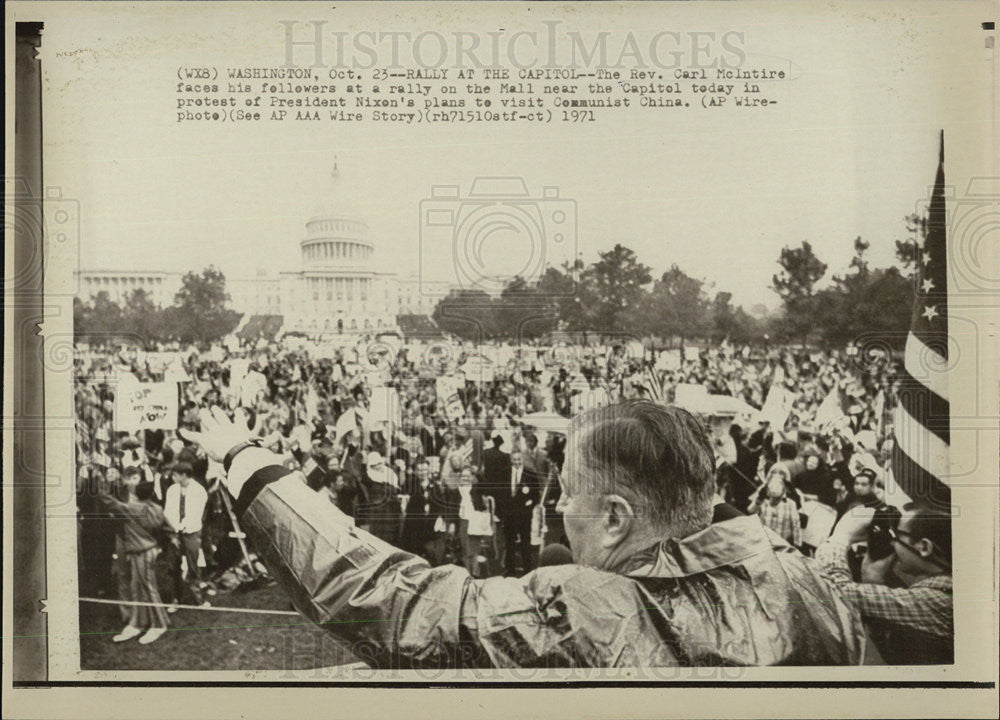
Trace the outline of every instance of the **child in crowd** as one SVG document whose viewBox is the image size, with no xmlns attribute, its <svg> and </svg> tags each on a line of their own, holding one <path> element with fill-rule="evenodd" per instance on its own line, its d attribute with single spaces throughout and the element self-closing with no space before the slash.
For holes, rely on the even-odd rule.
<svg viewBox="0 0 1000 720">
<path fill-rule="evenodd" d="M 751 509 L 760 516 L 761 522 L 793 546 L 798 547 L 802 544 L 802 530 L 798 507 L 788 495 L 788 488 L 791 482 L 789 471 L 783 465 L 776 465 L 771 468 L 765 484 L 759 493 Z"/>
</svg>

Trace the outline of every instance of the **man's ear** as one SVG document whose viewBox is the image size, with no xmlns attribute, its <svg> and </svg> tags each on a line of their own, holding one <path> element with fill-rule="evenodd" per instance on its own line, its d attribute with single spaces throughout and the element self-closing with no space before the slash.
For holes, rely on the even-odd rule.
<svg viewBox="0 0 1000 720">
<path fill-rule="evenodd" d="M 932 541 L 926 538 L 921 538 L 914 546 L 918 551 L 921 557 L 921 558 L 929 560 L 933 556 L 934 546 Z"/>
<path fill-rule="evenodd" d="M 625 498 L 620 495 L 606 495 L 601 502 L 602 524 L 604 535 L 602 544 L 607 547 L 616 545 L 630 533 L 636 520 L 636 515 L 631 503 Z"/>
</svg>

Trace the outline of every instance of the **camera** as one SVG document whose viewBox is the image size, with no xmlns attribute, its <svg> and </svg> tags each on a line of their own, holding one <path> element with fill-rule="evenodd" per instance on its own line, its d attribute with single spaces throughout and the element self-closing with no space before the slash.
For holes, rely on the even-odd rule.
<svg viewBox="0 0 1000 720">
<path fill-rule="evenodd" d="M 883 504 L 876 508 L 869 531 L 867 546 L 867 554 L 870 560 L 883 560 L 894 553 L 893 542 L 894 531 L 898 528 L 901 517 L 901 513 L 896 507 Z"/>
<path fill-rule="evenodd" d="M 518 276 L 530 282 L 537 280 L 548 266 L 559 267 L 565 262 L 573 263 L 577 255 L 577 213 L 575 200 L 561 198 L 558 187 L 543 187 L 541 197 L 532 197 L 521 177 L 477 177 L 468 194 L 463 197 L 457 184 L 432 186 L 431 197 L 420 202 L 420 280 L 430 279 L 431 271 L 450 261 L 455 269 L 455 277 L 461 287 L 493 292 L 501 291 L 509 279 Z"/>
</svg>

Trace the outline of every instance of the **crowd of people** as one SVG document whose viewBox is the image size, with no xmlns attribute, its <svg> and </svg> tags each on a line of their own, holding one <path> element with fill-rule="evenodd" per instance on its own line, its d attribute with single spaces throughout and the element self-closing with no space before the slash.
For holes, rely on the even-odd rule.
<svg viewBox="0 0 1000 720">
<path fill-rule="evenodd" d="M 889 467 L 895 362 L 891 355 L 849 347 L 834 351 L 803 348 L 722 346 L 655 349 L 635 343 L 476 345 L 443 339 L 425 340 L 390 337 L 319 343 L 296 338 L 248 343 L 229 340 L 208 348 L 78 348 L 75 371 L 81 591 L 147 603 L 121 607 L 126 627 L 114 640 L 156 641 L 170 621 L 163 608 L 186 601 L 205 604 L 213 591 L 211 578 L 247 555 L 230 536 L 238 517 L 223 486 L 227 468 L 182 435 L 200 428 L 203 410 L 216 406 L 246 417 L 254 444 L 270 451 L 314 493 L 315 504 L 331 503 L 363 530 L 426 561 L 430 566 L 459 565 L 475 578 L 522 575 L 550 562 L 542 548 L 570 544 L 560 508 L 568 419 L 595 407 L 646 397 L 662 404 L 697 404 L 714 454 L 716 511 L 724 516 L 752 515 L 804 556 L 813 556 L 840 585 L 862 582 L 868 536 L 846 529 L 855 508 L 870 508 L 885 531 L 898 534 L 903 511 L 892 505 Z M 170 426 L 122 432 L 117 424 L 115 394 L 123 377 L 137 383 L 176 382 L 179 395 L 177 418 Z M 950 634 L 940 615 L 927 633 L 940 640 Z M 948 539 L 935 535 L 938 566 L 951 548 Z M 689 390 L 696 385 L 708 392 L 692 402 Z M 156 566 L 170 579 L 158 588 Z M 711 405 L 720 396 L 735 402 Z"/>
</svg>

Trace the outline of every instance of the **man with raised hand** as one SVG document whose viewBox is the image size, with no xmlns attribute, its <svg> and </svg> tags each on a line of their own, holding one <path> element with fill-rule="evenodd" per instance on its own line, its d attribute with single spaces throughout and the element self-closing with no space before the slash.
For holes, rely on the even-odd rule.
<svg viewBox="0 0 1000 720">
<path fill-rule="evenodd" d="M 755 516 L 738 517 L 712 524 L 715 463 L 703 426 L 686 410 L 633 400 L 577 415 L 569 429 L 560 503 L 575 564 L 542 567 L 522 578 L 473 579 L 463 567 L 437 567 L 359 530 L 330 503 L 316 503 L 314 494 L 269 452 L 251 444 L 244 416 L 233 421 L 217 408 L 201 413 L 202 431 L 184 433 L 225 466 L 241 524 L 275 578 L 286 589 L 299 611 L 355 648 L 364 648 L 362 659 L 377 667 L 447 666 L 562 667 L 860 664 L 865 652 L 865 634 L 859 617 L 796 550 L 763 528 Z"/>
</svg>

